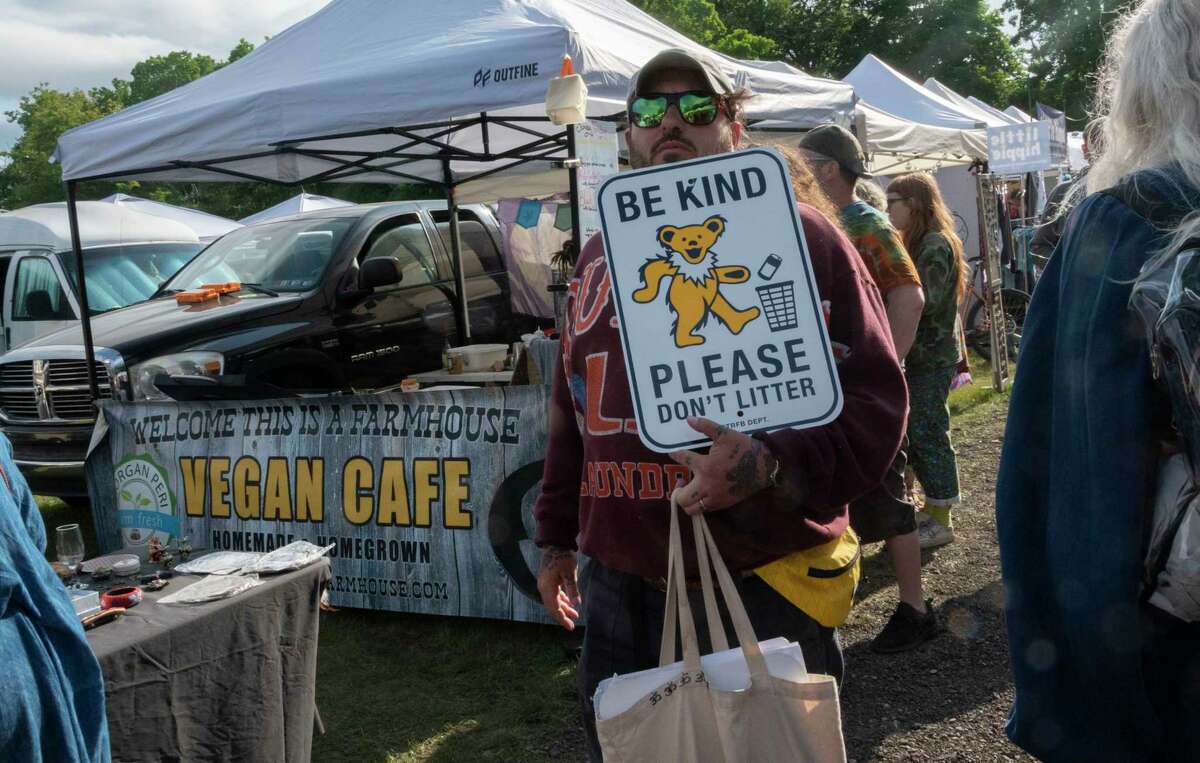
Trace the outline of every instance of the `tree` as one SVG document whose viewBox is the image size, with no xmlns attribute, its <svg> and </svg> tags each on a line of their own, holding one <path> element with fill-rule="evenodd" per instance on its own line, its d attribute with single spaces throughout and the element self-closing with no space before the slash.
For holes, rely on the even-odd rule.
<svg viewBox="0 0 1200 763">
<path fill-rule="evenodd" d="M 1068 4 L 1057 0 L 1006 0 L 1003 10 L 1014 15 L 1017 41 L 1030 47 L 1029 106 L 1036 100 L 1064 110 L 1070 119 L 1085 120 L 1094 95 L 1094 74 L 1101 64 L 1106 43 L 1121 9 L 1127 6 L 1130 0 L 1072 0 Z"/>
<path fill-rule="evenodd" d="M 999 13 L 989 9 L 984 0 L 929 0 L 912 6 L 907 22 L 891 46 L 891 61 L 921 81 L 933 77 L 965 96 L 970 95 L 1003 108 L 1019 90 L 1027 77 L 1016 50 L 1001 28 L 1003 20 Z"/>
<path fill-rule="evenodd" d="M 163 56 L 153 56 L 135 65 L 131 71 L 130 92 L 130 103 L 138 103 L 162 94 L 198 79 L 220 68 L 223 64 L 219 63 L 210 56 L 183 51 L 174 51 Z"/>
<path fill-rule="evenodd" d="M 21 99 L 16 109 L 5 113 L 9 120 L 19 125 L 24 131 L 9 151 L 4 153 L 10 162 L 0 171 L 0 208 L 13 209 L 31 204 L 62 199 L 64 195 L 58 166 L 49 162 L 60 135 L 67 130 L 103 116 L 105 112 L 101 110 L 88 94 L 80 90 L 65 92 L 52 89 L 45 83 L 41 83 Z"/>
<path fill-rule="evenodd" d="M 645 11 L 682 34 L 707 47 L 736 58 L 747 59 L 770 59 L 776 56 L 778 45 L 770 37 L 741 28 L 730 28 L 722 19 L 714 3 L 706 0 L 633 0 Z"/>
</svg>

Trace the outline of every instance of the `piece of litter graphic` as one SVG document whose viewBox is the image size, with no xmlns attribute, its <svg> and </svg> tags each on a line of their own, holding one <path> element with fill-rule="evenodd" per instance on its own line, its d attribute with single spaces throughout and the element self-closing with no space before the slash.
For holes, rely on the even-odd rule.
<svg viewBox="0 0 1200 763">
<path fill-rule="evenodd" d="M 762 305 L 771 331 L 776 332 L 798 328 L 798 318 L 794 295 L 794 282 L 789 280 L 783 282 L 755 287 Z"/>
<path fill-rule="evenodd" d="M 758 270 L 758 276 L 763 279 L 768 281 L 773 278 L 782 262 L 781 258 L 775 254 L 769 254 Z"/>
</svg>

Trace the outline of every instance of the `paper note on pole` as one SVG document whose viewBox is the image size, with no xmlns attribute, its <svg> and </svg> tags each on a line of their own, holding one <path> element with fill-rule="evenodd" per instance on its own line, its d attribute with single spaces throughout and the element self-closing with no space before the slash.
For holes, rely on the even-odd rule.
<svg viewBox="0 0 1200 763">
<path fill-rule="evenodd" d="M 842 398 L 831 347 L 785 160 L 772 149 L 755 149 L 623 173 L 609 179 L 600 189 L 599 206 L 605 249 L 640 439 L 657 453 L 704 446 L 710 442 L 687 424 L 688 416 L 701 416 L 744 432 L 827 424 L 841 412 Z"/>
</svg>

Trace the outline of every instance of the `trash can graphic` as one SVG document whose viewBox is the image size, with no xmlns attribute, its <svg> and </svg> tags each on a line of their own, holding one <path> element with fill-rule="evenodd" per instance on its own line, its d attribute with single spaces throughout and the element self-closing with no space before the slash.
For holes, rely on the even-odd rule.
<svg viewBox="0 0 1200 763">
<path fill-rule="evenodd" d="M 794 282 L 790 280 L 756 287 L 764 311 L 771 331 L 776 332 L 798 328 L 798 318 L 796 304 L 794 296 Z"/>
</svg>

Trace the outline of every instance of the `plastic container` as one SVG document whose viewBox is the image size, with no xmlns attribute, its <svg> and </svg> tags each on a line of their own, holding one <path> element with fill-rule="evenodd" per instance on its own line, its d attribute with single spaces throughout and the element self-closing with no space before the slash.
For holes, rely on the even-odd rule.
<svg viewBox="0 0 1200 763">
<path fill-rule="evenodd" d="M 507 359 L 509 347 L 505 344 L 480 344 L 451 348 L 449 352 L 452 358 L 456 356 L 462 358 L 463 372 L 474 372 L 491 371 L 494 364 L 498 362 L 503 363 Z"/>
</svg>

